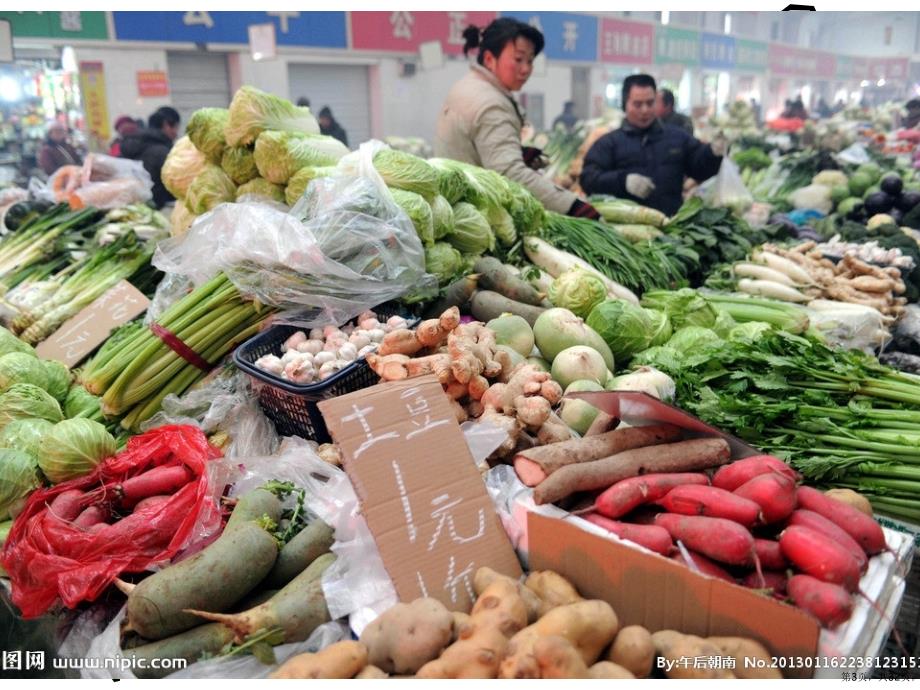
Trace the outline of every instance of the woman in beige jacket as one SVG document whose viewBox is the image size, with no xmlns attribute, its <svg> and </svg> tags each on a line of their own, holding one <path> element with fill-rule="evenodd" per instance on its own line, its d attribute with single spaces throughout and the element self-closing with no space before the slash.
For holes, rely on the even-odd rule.
<svg viewBox="0 0 920 690">
<path fill-rule="evenodd" d="M 595 209 L 529 166 L 533 150 L 525 151 L 521 143 L 521 131 L 525 120 L 512 94 L 522 88 L 532 73 L 534 58 L 543 50 L 544 40 L 542 33 L 534 27 L 511 18 L 501 18 L 492 22 L 482 33 L 475 26 L 464 30 L 464 55 L 474 48 L 479 48 L 477 63 L 471 66 L 470 72 L 452 87 L 439 115 L 434 149 L 437 156 L 461 161 L 493 170 L 523 185 L 550 210 L 575 216 L 600 218 Z"/>
</svg>

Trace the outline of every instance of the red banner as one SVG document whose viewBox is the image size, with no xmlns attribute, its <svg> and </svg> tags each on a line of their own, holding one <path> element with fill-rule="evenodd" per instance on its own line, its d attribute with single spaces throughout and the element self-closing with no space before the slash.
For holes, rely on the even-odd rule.
<svg viewBox="0 0 920 690">
<path fill-rule="evenodd" d="M 161 97 L 169 95 L 169 89 L 168 80 L 166 72 L 157 70 L 151 71 L 142 70 L 137 72 L 137 83 L 139 96 L 144 97 Z"/>
<path fill-rule="evenodd" d="M 769 69 L 776 76 L 793 76 L 814 77 L 826 79 L 834 78 L 837 71 L 836 57 L 832 54 L 770 43 L 768 50 Z"/>
<path fill-rule="evenodd" d="M 437 40 L 441 42 L 443 52 L 447 54 L 461 54 L 464 43 L 462 33 L 470 24 L 484 29 L 497 16 L 497 12 L 416 12 L 409 11 L 375 12 L 351 11 L 350 16 L 352 49 L 360 50 L 394 51 L 399 52 L 416 52 L 422 43 Z"/>
<path fill-rule="evenodd" d="M 654 25 L 613 19 L 605 18 L 601 22 L 600 45 L 600 58 L 602 62 L 637 65 L 643 65 L 652 64 L 654 52 Z"/>
</svg>

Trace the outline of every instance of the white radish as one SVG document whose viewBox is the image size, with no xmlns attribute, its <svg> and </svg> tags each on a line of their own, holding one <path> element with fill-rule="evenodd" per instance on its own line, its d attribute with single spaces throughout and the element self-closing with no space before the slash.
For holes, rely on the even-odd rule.
<svg viewBox="0 0 920 690">
<path fill-rule="evenodd" d="M 796 287 L 796 283 L 788 276 L 781 272 L 764 265 L 741 262 L 733 265 L 732 270 L 733 274 L 740 277 L 745 277 L 771 281 L 783 284 L 792 287 Z"/>
<path fill-rule="evenodd" d="M 291 349 L 295 350 L 299 348 L 297 347 L 308 339 L 305 333 L 301 331 L 297 331 L 287 338 L 282 346 L 282 352 L 286 352 Z"/>
<path fill-rule="evenodd" d="M 803 294 L 794 288 L 773 281 L 763 280 L 740 279 L 737 286 L 740 291 L 759 296 L 790 302 L 808 302 L 811 298 Z"/>
<path fill-rule="evenodd" d="M 765 264 L 769 267 L 786 275 L 797 284 L 802 285 L 808 285 L 813 284 L 814 280 L 810 274 L 798 264 L 790 259 L 770 252 L 762 251 L 754 254 L 752 257 L 754 261 Z"/>
<path fill-rule="evenodd" d="M 527 236 L 523 244 L 526 255 L 533 263 L 544 270 L 555 278 L 574 266 L 580 267 L 597 276 L 603 281 L 609 293 L 613 294 L 616 298 L 623 299 L 638 306 L 639 302 L 638 297 L 628 289 L 603 275 L 587 262 L 578 257 L 558 249 L 537 237 Z"/>
</svg>

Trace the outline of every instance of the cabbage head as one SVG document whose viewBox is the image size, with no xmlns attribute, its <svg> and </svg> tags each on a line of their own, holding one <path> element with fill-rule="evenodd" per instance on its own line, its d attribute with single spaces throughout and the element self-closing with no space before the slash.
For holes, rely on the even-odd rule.
<svg viewBox="0 0 920 690">
<path fill-rule="evenodd" d="M 210 165 L 195 179 L 189 187 L 185 199 L 185 205 L 190 212 L 196 215 L 200 215 L 209 211 L 221 203 L 235 201 L 236 187 L 228 176 L 218 166 Z"/>
<path fill-rule="evenodd" d="M 493 250 L 495 245 L 495 238 L 492 230 L 487 220 L 472 203 L 460 202 L 454 206 L 454 214 L 455 226 L 454 231 L 444 238 L 463 254 L 469 256 L 477 256 Z"/>
<path fill-rule="evenodd" d="M 258 170 L 255 163 L 253 151 L 246 147 L 227 147 L 224 151 L 220 163 L 221 169 L 238 185 L 244 184 L 258 176 Z"/>
<path fill-rule="evenodd" d="M 25 383 L 19 383 L 12 386 L 0 396 L 0 430 L 15 419 L 41 418 L 54 423 L 60 422 L 63 418 L 59 403 L 44 390 L 34 385 Z"/>
<path fill-rule="evenodd" d="M 439 185 L 438 176 L 434 169 L 427 161 L 417 156 L 407 153 L 387 148 L 380 151 L 374 156 L 373 165 L 388 187 L 417 193 L 427 201 L 431 201 L 439 192 Z"/>
<path fill-rule="evenodd" d="M 285 203 L 285 188 L 281 185 L 274 184 L 260 177 L 258 177 L 242 185 L 237 188 L 236 197 L 238 200 L 247 195 L 255 195 L 269 198 L 280 203 Z"/>
<path fill-rule="evenodd" d="M 0 432 L 0 448 L 8 448 L 21 450 L 37 458 L 39 454 L 39 444 L 45 433 L 53 427 L 52 423 L 44 419 L 36 418 L 18 419 L 10 422 Z"/>
<path fill-rule="evenodd" d="M 645 292 L 642 298 L 642 306 L 665 312 L 671 321 L 672 328 L 676 329 L 690 325 L 711 328 L 716 322 L 717 312 L 701 294 L 690 288 L 683 288 L 677 291 L 657 290 Z"/>
<path fill-rule="evenodd" d="M 739 324 L 735 326 L 728 332 L 727 339 L 733 342 L 757 343 L 762 337 L 773 328 L 771 324 L 763 322 L 752 321 Z"/>
<path fill-rule="evenodd" d="M 72 375 L 69 368 L 61 362 L 54 360 L 43 360 L 42 363 L 47 377 L 48 383 L 45 390 L 60 403 L 63 403 L 68 393 L 72 380 Z"/>
<path fill-rule="evenodd" d="M 666 346 L 679 352 L 692 353 L 697 354 L 708 345 L 721 342 L 721 338 L 711 329 L 697 326 L 685 326 L 675 331 Z"/>
<path fill-rule="evenodd" d="M 522 234 L 535 234 L 544 226 L 546 210 L 542 203 L 520 184 L 507 178 L 505 182 L 509 191 L 509 199 L 507 209 L 513 220 L 515 228 Z"/>
<path fill-rule="evenodd" d="M 287 184 L 285 191 L 285 200 L 289 206 L 293 206 L 304 194 L 310 182 L 318 178 L 335 176 L 336 166 L 308 166 L 302 168 L 292 175 Z"/>
<path fill-rule="evenodd" d="M 548 296 L 554 306 L 568 309 L 582 319 L 586 319 L 596 305 L 605 300 L 607 295 L 606 286 L 600 277 L 579 267 L 574 267 L 567 270 L 554 279 L 550 286 Z"/>
<path fill-rule="evenodd" d="M 20 511 L 28 494 L 40 486 L 40 480 L 37 470 L 36 458 L 28 453 L 21 450 L 6 448 L 1 448 L 0 453 L 0 520 L 7 520 Z"/>
<path fill-rule="evenodd" d="M 269 131 L 261 134 L 256 141 L 254 152 L 254 159 L 260 175 L 267 180 L 276 184 L 285 185 L 296 172 L 306 166 L 330 166 L 336 164 L 341 157 L 348 153 L 348 149 L 335 138 L 318 135 L 310 135 L 293 132 L 277 132 Z"/>
<path fill-rule="evenodd" d="M 56 424 L 43 437 L 40 444 L 39 466 L 47 478 L 55 484 L 89 474 L 102 460 L 115 454 L 116 450 L 116 441 L 102 424 L 92 420 L 81 418 L 63 420 Z"/>
<path fill-rule="evenodd" d="M 655 346 L 664 345 L 671 338 L 673 331 L 670 320 L 664 312 L 647 308 L 646 313 L 651 322 L 651 339 L 650 346 Z"/>
<path fill-rule="evenodd" d="M 609 346 L 617 362 L 624 362 L 637 353 L 646 349 L 650 346 L 652 335 L 652 324 L 646 309 L 622 300 L 610 299 L 597 304 L 591 311 L 586 320 L 586 324 L 596 331 Z"/>
<path fill-rule="evenodd" d="M 435 158 L 427 161 L 434 169 L 437 175 L 439 192 L 452 206 L 465 199 L 469 192 L 469 186 L 464 171 L 451 160 Z"/>
<path fill-rule="evenodd" d="M 453 208 L 444 196 L 439 194 L 434 199 L 431 204 L 434 240 L 439 240 L 451 233 L 454 229 L 455 225 Z"/>
<path fill-rule="evenodd" d="M 0 392 L 4 392 L 15 384 L 27 383 L 32 384 L 43 390 L 48 389 L 48 375 L 45 369 L 43 361 L 32 355 L 21 352 L 13 352 L 0 357 Z"/>
<path fill-rule="evenodd" d="M 499 243 L 503 246 L 507 247 L 513 245 L 517 239 L 517 232 L 512 217 L 504 208 L 499 206 L 487 212 L 487 217 L 494 234 Z"/>
<path fill-rule="evenodd" d="M 199 109 L 193 113 L 186 128 L 186 134 L 198 150 L 202 152 L 209 161 L 217 165 L 221 163 L 222 156 L 226 145 L 224 131 L 229 115 L 228 109 L 209 107 Z"/>
<path fill-rule="evenodd" d="M 101 410 L 101 398 L 90 393 L 80 383 L 72 385 L 63 404 L 63 413 L 66 418 L 74 418 L 81 417 L 93 419 L 97 421 L 101 421 L 103 417 Z"/>
<path fill-rule="evenodd" d="M 161 169 L 161 179 L 167 190 L 177 199 L 184 200 L 190 185 L 208 166 L 208 162 L 205 156 L 198 150 L 187 136 L 183 136 L 174 143 Z"/>
<path fill-rule="evenodd" d="M 426 271 L 436 276 L 440 285 L 445 285 L 453 279 L 463 266 L 463 258 L 459 251 L 446 242 L 436 242 L 425 251 Z"/>
<path fill-rule="evenodd" d="M 231 146 L 244 146 L 252 144 L 263 131 L 293 132 L 319 134 L 320 130 L 318 123 L 308 108 L 296 106 L 285 99 L 269 94 L 250 86 L 243 86 L 236 92 L 229 108 L 229 114 L 224 133 L 227 144 Z"/>
<path fill-rule="evenodd" d="M 433 214 L 431 206 L 423 197 L 416 193 L 398 189 L 390 189 L 392 196 L 397 205 L 404 210 L 412 222 L 418 236 L 424 246 L 429 247 L 434 244 Z"/>
<path fill-rule="evenodd" d="M 0 325 L 0 357 L 10 353 L 17 352 L 29 354 L 35 357 L 36 355 L 33 347 L 20 339 L 7 329 Z"/>
<path fill-rule="evenodd" d="M 177 203 L 174 207 L 170 215 L 170 237 L 183 237 L 192 225 L 197 216 L 189 211 L 184 203 Z"/>
</svg>

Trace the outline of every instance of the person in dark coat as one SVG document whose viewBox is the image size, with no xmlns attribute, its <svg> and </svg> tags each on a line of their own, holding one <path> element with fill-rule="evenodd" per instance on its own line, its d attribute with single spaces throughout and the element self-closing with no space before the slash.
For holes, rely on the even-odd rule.
<svg viewBox="0 0 920 690">
<path fill-rule="evenodd" d="M 321 134 L 334 137 L 348 147 L 347 135 L 345 131 L 332 115 L 332 111 L 328 106 L 324 106 L 320 111 L 318 120 L 320 127 Z"/>
<path fill-rule="evenodd" d="M 151 115 L 148 121 L 148 127 L 125 137 L 121 145 L 121 157 L 141 161 L 153 181 L 152 195 L 156 207 L 160 209 L 175 198 L 164 186 L 161 177 L 161 170 L 174 142 L 178 135 L 180 118 L 179 113 L 171 107 L 164 106 Z"/>
<path fill-rule="evenodd" d="M 55 121 L 48 128 L 47 135 L 39 154 L 38 162 L 43 171 L 49 176 L 62 166 L 69 165 L 81 165 L 83 161 L 76 149 L 67 141 L 68 129 L 65 124 Z"/>
<path fill-rule="evenodd" d="M 675 110 L 675 100 L 673 92 L 667 89 L 662 89 L 658 94 L 658 99 L 656 103 L 656 109 L 657 115 L 662 124 L 674 126 L 684 130 L 692 136 L 694 132 L 694 127 L 691 118 Z"/>
<path fill-rule="evenodd" d="M 727 147 L 725 137 L 718 137 L 708 146 L 681 129 L 661 124 L 655 114 L 656 88 L 654 79 L 650 75 L 640 74 L 627 77 L 622 87 L 626 118 L 621 128 L 599 138 L 586 154 L 579 183 L 586 194 L 605 194 L 632 200 L 671 216 L 681 207 L 684 178 L 688 176 L 700 182 L 717 174 Z"/>
<path fill-rule="evenodd" d="M 563 111 L 553 122 L 553 129 L 557 128 L 561 125 L 565 130 L 571 132 L 574 128 L 578 121 L 578 118 L 574 111 L 574 101 L 566 101 L 564 104 Z"/>
</svg>

